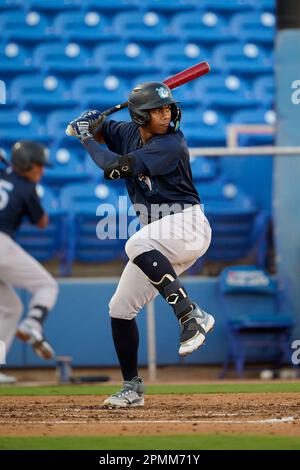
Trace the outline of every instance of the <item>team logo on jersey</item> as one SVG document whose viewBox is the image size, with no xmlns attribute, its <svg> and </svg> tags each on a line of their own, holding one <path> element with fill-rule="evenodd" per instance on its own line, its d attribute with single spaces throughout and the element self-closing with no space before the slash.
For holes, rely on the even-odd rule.
<svg viewBox="0 0 300 470">
<path fill-rule="evenodd" d="M 139 181 L 143 182 L 151 192 L 152 189 L 152 183 L 151 179 L 147 176 L 141 175 L 138 176 Z"/>
<path fill-rule="evenodd" d="M 158 87 L 160 88 L 156 88 L 156 90 L 159 96 L 163 99 L 168 97 L 169 96 L 169 92 L 167 88 L 163 87 Z"/>
</svg>

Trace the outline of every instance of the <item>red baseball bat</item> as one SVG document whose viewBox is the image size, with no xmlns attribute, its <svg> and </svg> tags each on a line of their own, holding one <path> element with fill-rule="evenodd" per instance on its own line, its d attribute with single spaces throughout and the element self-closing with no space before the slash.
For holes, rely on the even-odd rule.
<svg viewBox="0 0 300 470">
<path fill-rule="evenodd" d="M 203 61 L 172 76 L 162 81 L 167 85 L 168 85 L 170 89 L 174 89 L 199 77 L 206 74 L 210 71 L 210 67 L 207 61 Z M 118 111 L 127 107 L 128 105 L 128 100 L 111 108 L 107 110 L 102 113 L 103 115 L 108 116 Z M 70 136 L 74 135 L 73 129 L 71 125 L 68 125 L 66 132 L 67 135 Z"/>
</svg>

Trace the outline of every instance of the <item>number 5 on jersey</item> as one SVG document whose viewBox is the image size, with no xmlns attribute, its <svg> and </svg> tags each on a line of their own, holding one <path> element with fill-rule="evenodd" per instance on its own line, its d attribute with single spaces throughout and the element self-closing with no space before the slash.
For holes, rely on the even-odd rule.
<svg viewBox="0 0 300 470">
<path fill-rule="evenodd" d="M 9 182 L 4 180 L 0 180 L 0 210 L 3 210 L 6 206 L 9 200 L 9 194 L 8 194 L 13 188 L 13 184 Z"/>
</svg>

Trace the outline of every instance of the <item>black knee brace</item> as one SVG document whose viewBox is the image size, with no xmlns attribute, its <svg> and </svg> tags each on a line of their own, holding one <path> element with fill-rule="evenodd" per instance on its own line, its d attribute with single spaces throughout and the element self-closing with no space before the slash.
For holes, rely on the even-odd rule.
<svg viewBox="0 0 300 470">
<path fill-rule="evenodd" d="M 193 305 L 180 281 L 177 276 L 169 260 L 161 253 L 157 250 L 151 250 L 136 257 L 133 262 L 143 271 L 151 283 L 172 307 L 178 319 L 190 311 Z"/>
</svg>

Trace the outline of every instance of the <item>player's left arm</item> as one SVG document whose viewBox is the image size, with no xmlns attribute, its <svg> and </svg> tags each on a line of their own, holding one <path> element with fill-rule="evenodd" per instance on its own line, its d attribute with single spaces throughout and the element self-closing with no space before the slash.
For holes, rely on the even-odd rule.
<svg viewBox="0 0 300 470">
<path fill-rule="evenodd" d="M 180 146 L 176 140 L 172 139 L 167 140 L 162 136 L 158 138 L 145 148 L 134 151 L 127 155 L 120 155 L 102 147 L 95 141 L 91 131 L 91 126 L 88 120 L 81 117 L 76 120 L 71 122 L 71 126 L 73 127 L 74 133 L 84 146 L 94 161 L 104 172 L 105 178 L 114 180 L 142 174 L 152 176 L 167 174 L 172 171 L 177 167 L 180 157 Z"/>
</svg>

